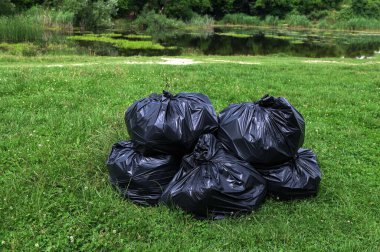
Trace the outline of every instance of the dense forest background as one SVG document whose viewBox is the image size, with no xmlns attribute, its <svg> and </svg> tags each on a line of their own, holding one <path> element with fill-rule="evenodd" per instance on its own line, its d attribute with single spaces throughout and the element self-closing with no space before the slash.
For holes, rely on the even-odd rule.
<svg viewBox="0 0 380 252">
<path fill-rule="evenodd" d="M 184 22 L 194 19 L 203 20 L 221 20 L 225 19 L 226 23 L 244 23 L 265 20 L 269 23 L 273 23 L 291 16 L 296 23 L 314 22 L 322 20 L 327 23 L 356 18 L 378 19 L 380 15 L 380 0 L 284 0 L 144 0 L 29 0 L 0 0 L 0 16 L 10 16 L 38 9 L 53 12 L 56 20 L 71 23 L 75 26 L 79 26 L 88 28 L 111 27 L 114 20 L 121 19 L 130 20 L 143 19 L 157 22 L 158 16 Z M 252 16 L 256 19 L 248 19 Z"/>
</svg>

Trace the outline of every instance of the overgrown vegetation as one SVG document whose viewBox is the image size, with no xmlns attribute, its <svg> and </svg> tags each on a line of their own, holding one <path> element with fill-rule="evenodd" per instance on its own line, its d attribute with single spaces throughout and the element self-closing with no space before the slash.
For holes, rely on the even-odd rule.
<svg viewBox="0 0 380 252">
<path fill-rule="evenodd" d="M 154 11 L 149 11 L 151 12 L 143 13 L 137 17 L 139 18 L 137 18 L 133 23 L 138 28 L 142 30 L 146 30 L 149 33 L 154 33 L 161 32 L 172 29 L 180 29 L 185 27 L 185 23 L 183 21 L 171 18 L 167 18 L 165 15 L 159 14 L 158 14 Z"/>
<path fill-rule="evenodd" d="M 70 24 L 88 30 L 98 30 L 112 27 L 114 19 L 128 20 L 128 30 L 134 27 L 145 29 L 149 32 L 156 30 L 179 28 L 195 26 L 208 27 L 214 25 L 214 19 L 218 20 L 220 24 L 266 26 L 272 26 L 285 25 L 293 27 L 311 27 L 335 29 L 364 29 L 379 30 L 380 1 L 376 0 L 326 0 L 310 1 L 288 0 L 277 1 L 267 0 L 255 0 L 251 1 L 241 0 L 203 0 L 199 1 L 185 0 L 174 1 L 138 0 L 3 0 L 0 4 L 0 15 L 12 15 L 26 10 L 34 6 L 41 6 L 44 10 L 47 17 L 47 23 L 52 22 L 60 26 Z"/>
<path fill-rule="evenodd" d="M 44 29 L 43 21 L 37 16 L 31 15 L 33 16 L 27 15 L 18 15 L 10 17 L 4 16 L 0 16 L 0 41 L 11 42 L 27 42 L 27 41 L 31 42 L 40 41 L 43 39 Z"/>
</svg>

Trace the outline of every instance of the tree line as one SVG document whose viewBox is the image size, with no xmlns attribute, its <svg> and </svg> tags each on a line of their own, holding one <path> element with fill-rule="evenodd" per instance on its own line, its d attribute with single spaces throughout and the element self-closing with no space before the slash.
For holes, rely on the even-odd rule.
<svg viewBox="0 0 380 252">
<path fill-rule="evenodd" d="M 180 19 L 185 21 L 190 19 L 196 15 L 207 15 L 216 19 L 220 19 L 227 14 L 240 13 L 264 18 L 268 15 L 283 18 L 289 14 L 297 14 L 306 16 L 309 20 L 317 20 L 323 18 L 333 12 L 339 11 L 343 8 L 348 11 L 348 15 L 379 18 L 380 14 L 380 0 L 0 0 L 0 15 L 12 15 L 29 9 L 34 6 L 40 6 L 44 8 L 60 10 L 73 13 L 76 23 L 80 23 L 83 18 L 94 16 L 118 18 L 128 18 L 133 19 L 142 13 L 154 11 L 159 14 L 162 14 L 170 18 Z"/>
</svg>

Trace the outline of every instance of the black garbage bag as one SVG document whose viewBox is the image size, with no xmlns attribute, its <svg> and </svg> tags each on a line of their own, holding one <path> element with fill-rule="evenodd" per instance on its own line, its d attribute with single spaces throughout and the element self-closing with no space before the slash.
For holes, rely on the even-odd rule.
<svg viewBox="0 0 380 252">
<path fill-rule="evenodd" d="M 206 134 L 201 136 L 195 148 L 194 152 L 186 156 L 182 159 L 181 168 L 169 185 L 163 194 L 161 200 L 168 205 L 176 205 L 184 210 L 193 214 L 198 218 L 204 218 L 219 219 L 227 216 L 248 213 L 257 208 L 265 197 L 266 191 L 266 186 L 265 181 L 259 173 L 248 163 L 239 159 L 225 151 L 221 144 L 213 134 Z"/>
<path fill-rule="evenodd" d="M 281 165 L 274 166 L 267 169 L 258 170 L 267 182 L 268 193 L 273 196 L 277 197 L 284 200 L 305 198 L 317 195 L 318 190 L 321 179 L 321 171 L 316 159 L 316 155 L 309 149 L 300 149 L 295 157 L 291 160 Z"/>
<path fill-rule="evenodd" d="M 304 142 L 305 124 L 302 116 L 286 99 L 281 97 L 277 98 L 266 95 L 257 102 L 251 103 L 233 104 L 226 108 L 220 113 L 219 118 L 220 128 L 217 135 L 219 140 L 231 151 L 241 158 L 256 166 L 264 167 L 268 165 L 272 165 L 284 163 L 293 157 Z"/>
<path fill-rule="evenodd" d="M 183 155 L 191 152 L 199 137 L 203 133 L 209 133 L 217 130 L 218 125 L 218 121 L 216 113 L 208 97 L 205 95 L 197 93 L 180 93 L 174 96 L 165 91 L 161 95 L 153 94 L 136 102 L 126 110 L 125 121 L 129 134 L 136 145 L 137 150 L 145 154 L 158 153 L 165 153 L 179 155 Z"/>
<path fill-rule="evenodd" d="M 172 155 L 160 154 L 152 156 L 145 156 L 135 150 L 132 141 L 127 141 L 125 142 L 120 142 L 113 145 L 111 152 L 106 163 L 108 167 L 110 178 L 110 182 L 122 193 L 124 197 L 129 199 L 135 203 L 145 205 L 153 205 L 157 204 L 164 190 L 179 169 L 180 163 L 180 159 Z"/>
</svg>

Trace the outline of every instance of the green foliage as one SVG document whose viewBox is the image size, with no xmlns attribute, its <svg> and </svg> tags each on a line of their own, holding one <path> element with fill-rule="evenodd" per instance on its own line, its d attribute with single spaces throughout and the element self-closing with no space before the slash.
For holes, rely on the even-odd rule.
<svg viewBox="0 0 380 252">
<path fill-rule="evenodd" d="M 209 0 L 177 0 L 175 1 L 163 1 L 163 3 L 154 8 L 151 8 L 154 6 L 149 6 L 150 8 L 148 9 L 152 10 L 161 9 L 160 13 L 165 15 L 170 18 L 174 18 L 181 19 L 187 21 L 191 19 L 196 13 L 201 14 L 203 14 L 207 12 L 211 8 L 211 4 Z"/>
<path fill-rule="evenodd" d="M 294 14 L 290 14 L 286 16 L 285 22 L 290 26 L 295 27 L 299 26 L 300 27 L 307 27 L 311 26 L 311 21 L 306 17 L 307 16 Z"/>
<path fill-rule="evenodd" d="M 355 17 L 357 18 L 353 18 L 346 20 L 339 21 L 335 24 L 332 26 L 336 29 L 351 30 L 380 30 L 380 21 L 379 19 L 360 17 Z"/>
<path fill-rule="evenodd" d="M 212 12 L 213 16 L 219 19 L 220 18 L 221 18 L 227 14 L 231 13 L 233 12 L 233 8 L 234 0 L 212 0 L 212 4 L 211 2 L 212 8 Z"/>
<path fill-rule="evenodd" d="M 256 14 L 262 16 L 270 16 L 283 17 L 293 9 L 293 1 L 295 0 L 258 0 L 251 3 L 250 2 L 251 12 L 252 14 Z"/>
<path fill-rule="evenodd" d="M 352 0 L 352 7 L 351 7 L 354 14 L 358 16 L 362 16 L 367 17 L 380 19 L 380 1 L 378 0 Z"/>
<path fill-rule="evenodd" d="M 269 15 L 265 17 L 265 19 L 263 23 L 266 25 L 271 26 L 275 26 L 279 25 L 280 21 L 279 17 L 270 15 Z"/>
<path fill-rule="evenodd" d="M 240 25 L 238 24 L 249 25 L 260 25 L 261 21 L 259 17 L 255 16 L 251 16 L 243 13 L 237 13 L 235 14 L 229 14 L 225 15 L 221 21 L 222 24 L 233 24 Z"/>
<path fill-rule="evenodd" d="M 117 0 L 97 0 L 93 1 L 83 0 L 64 0 L 63 6 L 63 10 L 73 13 L 74 17 L 74 21 L 75 25 L 88 29 L 97 29 L 108 28 L 112 26 L 112 15 L 116 14 L 117 8 Z"/>
<path fill-rule="evenodd" d="M 334 25 L 332 24 L 327 20 L 329 19 L 324 18 L 326 19 L 322 19 L 318 22 L 317 27 L 317 28 L 322 29 L 328 29 L 332 27 Z"/>
<path fill-rule="evenodd" d="M 297 11 L 302 14 L 307 16 L 312 19 L 319 19 L 326 16 L 329 12 L 327 11 L 335 10 L 339 9 L 341 4 L 344 0 L 310 0 L 306 1 L 301 1 L 294 5 L 296 11 Z"/>
<path fill-rule="evenodd" d="M 11 0 L 11 1 L 15 6 L 17 10 L 22 11 L 26 10 L 34 6 L 42 5 L 44 2 L 44 0 Z M 5 0 L 0 0 L 3 1 Z"/>
<path fill-rule="evenodd" d="M 189 22 L 187 22 L 187 25 L 199 27 L 209 27 L 214 25 L 215 21 L 211 16 L 205 15 L 203 16 L 196 14 L 195 13 Z"/>
<path fill-rule="evenodd" d="M 10 1 L 12 0 L 1 0 L 0 3 L 0 16 L 3 15 L 10 15 L 14 13 L 15 11 L 15 5 Z"/>
<path fill-rule="evenodd" d="M 43 40 L 44 28 L 43 20 L 39 16 L 19 15 L 8 17 L 4 16 L 0 16 L 0 41 L 7 42 L 30 42 L 41 41 Z"/>
<path fill-rule="evenodd" d="M 184 28 L 186 24 L 182 21 L 175 19 L 173 19 L 169 18 L 162 14 L 158 14 L 154 11 L 148 11 L 150 12 L 145 12 L 138 16 L 138 18 L 134 21 L 134 25 L 138 26 L 141 29 L 145 30 L 149 33 L 153 33 L 162 31 L 170 29 L 177 29 Z"/>
</svg>

